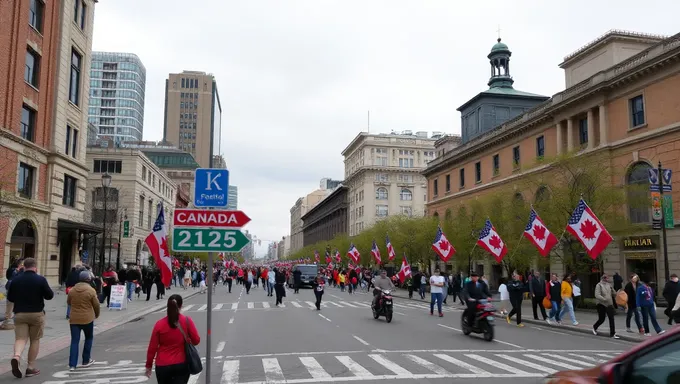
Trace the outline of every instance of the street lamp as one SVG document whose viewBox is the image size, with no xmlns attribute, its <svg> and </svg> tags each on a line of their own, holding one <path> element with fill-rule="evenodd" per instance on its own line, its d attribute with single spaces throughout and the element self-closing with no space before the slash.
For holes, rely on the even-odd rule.
<svg viewBox="0 0 680 384">
<path fill-rule="evenodd" d="M 118 246 L 116 262 L 116 271 L 120 270 L 120 258 L 121 252 L 122 228 L 123 220 L 127 220 L 127 209 L 124 210 L 124 215 L 120 217 L 119 222 L 118 242 Z"/>
<path fill-rule="evenodd" d="M 102 241 L 100 251 L 100 256 L 101 272 L 103 272 L 105 268 L 104 266 L 105 258 L 105 242 L 106 232 L 107 210 L 107 190 L 111 183 L 112 177 L 108 173 L 104 173 L 101 178 L 101 182 L 103 190 L 103 201 L 104 209 L 103 220 L 103 224 Z"/>
</svg>

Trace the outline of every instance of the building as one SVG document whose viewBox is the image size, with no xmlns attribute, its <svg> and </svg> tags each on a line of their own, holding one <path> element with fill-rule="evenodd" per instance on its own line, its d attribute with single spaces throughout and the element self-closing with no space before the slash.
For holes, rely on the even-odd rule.
<svg viewBox="0 0 680 384">
<path fill-rule="evenodd" d="M 213 158 L 212 168 L 226 169 L 227 167 L 225 158 L 221 155 L 214 155 Z"/>
<path fill-rule="evenodd" d="M 230 210 L 237 210 L 238 208 L 238 187 L 234 185 L 229 185 L 228 188 L 228 194 L 227 209 Z"/>
<path fill-rule="evenodd" d="M 348 233 L 348 212 L 349 214 L 348 188 L 340 184 L 333 192 L 313 207 L 307 210 L 306 214 L 302 216 L 303 246 L 311 245 L 321 241 L 328 241 L 334 238 L 336 235 Z"/>
<path fill-rule="evenodd" d="M 284 237 L 284 258 L 286 258 L 290 255 L 291 249 L 291 236 L 289 235 L 285 236 Z"/>
<path fill-rule="evenodd" d="M 211 168 L 213 156 L 221 155 L 221 127 L 222 111 L 216 81 L 213 75 L 195 71 L 183 71 L 182 73 L 170 74 L 166 81 L 165 104 L 164 133 L 164 141 L 172 143 L 180 149 L 191 154 L 203 168 Z"/>
<path fill-rule="evenodd" d="M 39 271 L 51 284 L 58 285 L 73 264 L 79 261 L 79 249 L 91 234 L 101 232 L 100 228 L 82 223 L 85 200 L 84 182 L 88 176 L 84 153 L 88 128 L 85 108 L 88 104 L 90 62 L 95 0 L 78 1 L 75 7 L 70 3 L 55 1 L 26 1 L 11 0 L 0 2 L 0 12 L 3 21 L 0 26 L 0 100 L 4 100 L 0 108 L 0 191 L 0 235 L 5 239 L 0 246 L 0 258 L 5 269 L 17 258 L 36 257 Z"/>
<path fill-rule="evenodd" d="M 434 145 L 436 139 L 427 136 L 427 132 L 417 132 L 414 136 L 410 130 L 398 134 L 372 134 L 360 132 L 342 152 L 345 159 L 345 179 L 343 183 L 348 189 L 350 207 L 349 212 L 349 235 L 354 236 L 374 224 L 376 220 L 393 215 L 421 216 L 425 213 L 426 181 L 420 173 L 425 167 L 427 163 L 435 158 Z"/>
<path fill-rule="evenodd" d="M 311 208 L 321 201 L 330 192 L 327 190 L 319 189 L 303 197 L 299 198 L 290 210 L 291 217 L 290 252 L 293 253 L 304 247 L 303 225 L 302 218 L 307 212 Z"/>
<path fill-rule="evenodd" d="M 619 31 L 610 31 L 567 57 L 560 66 L 564 69 L 567 88 L 535 107 L 448 152 L 431 162 L 423 173 L 428 179 L 428 215 L 439 216 L 476 197 L 516 184 L 524 178 L 546 172 L 545 160 L 566 153 L 581 155 L 598 154 L 607 157 L 612 167 L 627 171 L 619 180 L 612 180 L 613 186 L 648 185 L 648 170 L 660 161 L 675 173 L 680 172 L 680 107 L 680 96 L 677 92 L 680 86 L 680 34 L 667 38 L 659 36 Z M 635 271 L 644 280 L 662 286 L 664 273 L 662 252 L 659 248 L 659 234 L 650 228 L 639 236 L 646 241 L 626 241 L 617 237 L 603 254 L 603 272 L 611 274 L 617 270 L 624 277 Z M 668 251 L 670 272 L 680 270 L 680 231 L 677 227 L 668 231 Z M 645 226 L 651 223 L 650 209 L 630 206 L 626 210 L 631 222 Z M 674 216 L 678 218 L 680 181 L 672 180 Z M 533 202 L 546 191 L 539 187 L 535 190 L 518 191 L 523 199 Z M 562 273 L 564 268 L 556 258 L 551 258 L 550 272 Z M 499 272 L 489 261 L 479 266 L 492 269 L 490 281 L 497 280 Z"/>
<path fill-rule="evenodd" d="M 90 79 L 89 122 L 96 126 L 99 137 L 112 140 L 117 144 L 126 141 L 141 141 L 143 137 L 146 73 L 146 69 L 138 56 L 132 53 L 110 52 L 93 52 Z"/>
<path fill-rule="evenodd" d="M 279 260 L 283 260 L 284 258 L 285 246 L 285 242 L 286 236 L 283 236 L 282 238 L 277 244 L 276 250 L 277 254 L 277 259 Z"/>
<path fill-rule="evenodd" d="M 325 190 L 333 190 L 341 184 L 342 184 L 342 180 L 334 180 L 330 178 L 322 178 L 320 181 L 320 189 Z"/>
<path fill-rule="evenodd" d="M 111 145 L 107 147 L 87 147 L 87 163 L 93 170 L 88 174 L 86 196 L 89 209 L 86 213 L 86 219 L 99 226 L 103 226 L 105 214 L 106 224 L 104 250 L 104 264 L 116 264 L 119 250 L 121 263 L 147 264 L 148 260 L 148 249 L 143 241 L 153 228 L 161 203 L 165 211 L 166 223 L 170 226 L 176 200 L 177 185 L 141 150 L 115 147 Z M 111 176 L 111 183 L 105 195 L 101 177 L 105 172 Z M 101 242 L 87 251 L 91 255 L 101 255 Z M 101 259 L 96 258 L 96 263 L 101 263 Z M 121 247 L 117 245 L 120 238 Z"/>
<path fill-rule="evenodd" d="M 254 252 L 253 235 L 247 230 L 245 230 L 244 233 L 249 240 L 250 240 L 248 244 L 241 250 L 242 257 L 246 260 L 250 260 L 254 259 L 255 256 Z"/>
<path fill-rule="evenodd" d="M 268 243 L 267 248 L 267 253 L 265 257 L 265 260 L 269 261 L 273 261 L 277 260 L 278 255 L 277 250 L 278 246 L 278 242 L 272 241 Z"/>
<path fill-rule="evenodd" d="M 435 156 L 438 157 L 442 156 L 447 153 L 456 148 L 460 145 L 462 141 L 462 137 L 458 135 L 440 135 L 438 139 L 435 142 Z M 435 136 L 433 133 L 433 138 Z"/>
</svg>

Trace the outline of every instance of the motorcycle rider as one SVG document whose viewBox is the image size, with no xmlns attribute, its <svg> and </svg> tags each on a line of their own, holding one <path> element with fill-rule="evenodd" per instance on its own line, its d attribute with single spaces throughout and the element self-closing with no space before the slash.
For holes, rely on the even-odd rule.
<svg viewBox="0 0 680 384">
<path fill-rule="evenodd" d="M 384 290 L 394 289 L 394 285 L 391 280 L 387 276 L 386 270 L 382 269 L 379 276 L 373 279 L 374 290 L 373 293 L 374 296 L 372 304 L 374 308 L 378 309 L 378 301 L 381 293 L 383 289 Z"/>
<path fill-rule="evenodd" d="M 479 300 L 483 300 L 491 297 L 487 286 L 483 281 L 479 281 L 479 277 L 478 274 L 474 272 L 470 274 L 470 281 L 465 283 L 464 290 L 467 305 L 466 312 L 469 326 L 473 327 L 475 322 L 475 317 L 477 310 L 476 306 L 477 306 Z"/>
</svg>

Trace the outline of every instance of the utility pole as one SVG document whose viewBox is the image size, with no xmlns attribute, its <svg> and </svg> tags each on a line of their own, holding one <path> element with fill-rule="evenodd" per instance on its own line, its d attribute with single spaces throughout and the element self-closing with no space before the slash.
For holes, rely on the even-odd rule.
<svg viewBox="0 0 680 384">
<path fill-rule="evenodd" d="M 664 261 L 664 276 L 666 282 L 670 280 L 669 264 L 668 257 L 667 241 L 665 219 L 664 200 L 663 177 L 663 171 L 661 161 L 658 161 L 658 186 L 660 195 L 661 209 L 661 220 L 662 238 Z"/>
</svg>

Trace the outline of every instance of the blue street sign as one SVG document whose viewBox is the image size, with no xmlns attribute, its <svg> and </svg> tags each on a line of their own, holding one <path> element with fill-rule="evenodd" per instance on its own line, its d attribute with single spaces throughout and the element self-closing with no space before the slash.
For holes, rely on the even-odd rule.
<svg viewBox="0 0 680 384">
<path fill-rule="evenodd" d="M 229 172 L 227 169 L 218 169 L 200 168 L 195 170 L 194 197 L 194 207 L 226 207 L 228 200 Z"/>
<path fill-rule="evenodd" d="M 649 175 L 650 191 L 655 192 L 659 192 L 659 174 L 658 169 L 654 168 L 649 168 Z M 662 169 L 661 179 L 663 187 L 663 192 L 668 192 L 672 191 L 672 186 L 671 182 L 672 176 L 672 169 Z"/>
</svg>

